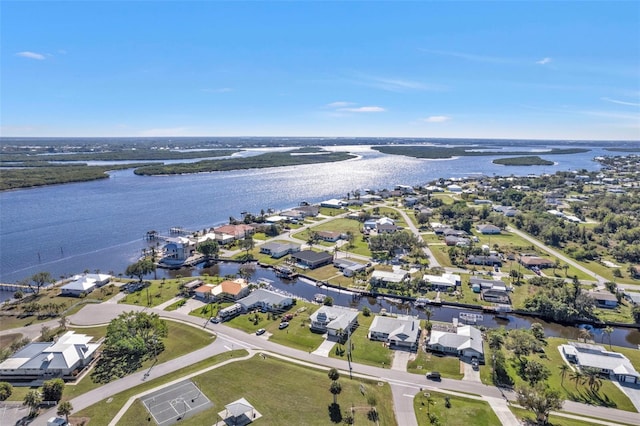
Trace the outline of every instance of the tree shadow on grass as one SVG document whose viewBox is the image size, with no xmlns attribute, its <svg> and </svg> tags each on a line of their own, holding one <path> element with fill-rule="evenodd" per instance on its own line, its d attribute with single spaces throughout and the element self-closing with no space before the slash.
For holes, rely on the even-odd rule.
<svg viewBox="0 0 640 426">
<path fill-rule="evenodd" d="M 328 406 L 328 408 L 330 419 L 333 423 L 341 423 L 343 419 L 341 410 L 340 405 L 336 403 L 333 403 Z"/>
<path fill-rule="evenodd" d="M 608 395 L 602 394 L 598 391 L 595 391 L 591 389 L 581 389 L 583 390 L 571 391 L 567 390 L 568 399 L 572 401 L 593 405 L 611 408 L 617 408 L 616 402 L 610 399 Z"/>
</svg>

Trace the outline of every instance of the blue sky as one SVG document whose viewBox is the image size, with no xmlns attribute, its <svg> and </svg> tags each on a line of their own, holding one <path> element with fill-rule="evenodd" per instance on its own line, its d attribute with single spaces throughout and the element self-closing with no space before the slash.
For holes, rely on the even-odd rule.
<svg viewBox="0 0 640 426">
<path fill-rule="evenodd" d="M 333 2 L 95 1 L 67 2 L 1 1 L 0 123 L 2 136 L 348 136 L 640 140 L 640 1 L 471 2 Z"/>
</svg>

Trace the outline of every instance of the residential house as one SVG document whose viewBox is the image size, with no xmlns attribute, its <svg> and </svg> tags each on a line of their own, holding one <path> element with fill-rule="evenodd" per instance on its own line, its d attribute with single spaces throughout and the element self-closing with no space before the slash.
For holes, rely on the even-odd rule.
<svg viewBox="0 0 640 426">
<path fill-rule="evenodd" d="M 223 281 L 211 289 L 211 294 L 214 299 L 219 300 L 237 300 L 246 296 L 250 290 L 247 281 L 241 278 L 239 278 L 232 281 L 228 280 Z"/>
<path fill-rule="evenodd" d="M 311 216 L 312 217 L 316 217 L 319 213 L 319 207 L 317 206 L 305 205 L 307 206 L 299 206 L 295 208 L 295 210 L 300 211 L 304 216 L 305 217 Z"/>
<path fill-rule="evenodd" d="M 419 319 L 407 316 L 400 316 L 396 317 L 386 316 L 380 316 L 375 316 L 369 329 L 368 338 L 371 340 L 386 342 L 393 348 L 398 348 L 407 349 L 413 351 L 417 350 L 421 332 Z"/>
<path fill-rule="evenodd" d="M 77 334 L 73 331 L 68 331 L 53 342 L 37 342 L 31 343 L 19 350 L 0 364 L 0 381 L 7 381 L 12 383 L 16 386 L 29 386 L 32 381 L 38 381 L 59 378 L 66 380 L 71 380 L 92 361 L 100 344 L 96 343 L 88 343 L 94 338 L 83 334 Z"/>
<path fill-rule="evenodd" d="M 83 275 L 75 275 L 70 282 L 61 287 L 61 296 L 73 296 L 78 297 L 83 296 L 91 292 L 95 289 L 103 286 L 109 283 L 112 276 L 105 274 L 87 274 Z"/>
<path fill-rule="evenodd" d="M 467 259 L 467 263 L 475 265 L 494 266 L 496 265 L 500 267 L 502 266 L 502 261 L 500 257 L 495 255 L 470 255 Z"/>
<path fill-rule="evenodd" d="M 460 237 L 450 235 L 452 236 L 446 236 L 444 240 L 445 240 L 445 244 L 448 246 L 466 246 L 470 245 L 471 240 L 468 238 Z"/>
<path fill-rule="evenodd" d="M 163 248 L 164 255 L 161 260 L 162 263 L 169 264 L 181 264 L 191 256 L 193 255 L 196 250 L 196 241 L 183 236 L 174 237 L 166 238 L 166 242 Z"/>
<path fill-rule="evenodd" d="M 385 217 L 378 219 L 376 222 L 376 228 L 375 228 L 378 233 L 392 233 L 396 232 L 398 228 L 393 219 L 386 217 Z"/>
<path fill-rule="evenodd" d="M 324 251 L 320 252 L 316 252 L 311 250 L 304 250 L 299 252 L 291 254 L 291 259 L 299 266 L 303 268 L 310 269 L 315 269 L 322 266 L 332 263 L 333 259 L 333 255 Z"/>
<path fill-rule="evenodd" d="M 501 233 L 501 229 L 498 227 L 492 224 L 481 224 L 476 227 L 479 232 L 484 235 L 488 235 L 499 234 Z"/>
<path fill-rule="evenodd" d="M 598 307 L 605 308 L 616 308 L 618 305 L 618 301 L 617 296 L 607 291 L 590 291 L 585 294 L 593 299 L 596 303 Z"/>
<path fill-rule="evenodd" d="M 418 201 L 418 199 L 414 197 L 405 197 L 403 201 L 403 204 L 407 207 L 413 207 Z"/>
<path fill-rule="evenodd" d="M 458 275 L 446 273 L 441 276 L 431 275 L 425 274 L 422 280 L 429 284 L 432 289 L 433 290 L 450 292 L 455 290 L 457 286 L 461 285 L 461 277 Z"/>
<path fill-rule="evenodd" d="M 203 281 L 199 279 L 195 279 L 183 285 L 183 288 L 191 295 L 195 295 L 195 290 L 201 287 L 204 283 Z"/>
<path fill-rule="evenodd" d="M 268 242 L 261 245 L 260 248 L 260 253 L 269 255 L 273 258 L 280 258 L 292 253 L 299 252 L 301 248 L 301 245 L 296 243 L 290 242 L 280 243 L 282 242 Z"/>
<path fill-rule="evenodd" d="M 255 309 L 259 309 L 263 311 L 280 312 L 287 310 L 293 303 L 293 299 L 289 296 L 283 295 L 269 290 L 258 288 L 245 297 L 237 301 L 246 312 Z"/>
<path fill-rule="evenodd" d="M 502 304 L 511 304 L 511 301 L 508 292 L 506 291 L 506 287 L 503 286 L 502 289 L 498 287 L 489 289 L 483 290 L 481 295 L 482 299 L 488 302 Z"/>
<path fill-rule="evenodd" d="M 623 383 L 632 383 L 636 384 L 640 383 L 640 373 L 637 372 L 627 357 L 622 354 L 615 352 L 607 351 L 603 346 L 576 342 L 569 342 L 568 344 L 560 345 L 559 348 L 566 359 L 575 364 L 581 369 L 590 368 L 598 370 L 601 374 L 606 375 Z"/>
<path fill-rule="evenodd" d="M 338 306 L 323 306 L 310 316 L 310 329 L 315 332 L 326 333 L 331 338 L 344 339 L 349 331 L 353 330 L 358 325 L 357 318 L 359 313 L 357 310 Z"/>
<path fill-rule="evenodd" d="M 322 240 L 328 242 L 335 242 L 341 239 L 342 235 L 344 235 L 339 232 L 327 231 L 320 231 L 316 232 L 317 237 Z"/>
<path fill-rule="evenodd" d="M 462 357 L 477 357 L 480 362 L 484 361 L 483 342 L 482 334 L 480 330 L 472 326 L 467 325 L 458 327 L 455 333 L 435 330 L 432 330 L 428 341 L 426 345 L 427 349 L 437 352 L 441 352 Z"/>
<path fill-rule="evenodd" d="M 446 236 L 464 237 L 469 236 L 467 232 L 463 230 L 457 230 L 449 227 L 444 229 L 443 230 L 443 234 Z"/>
<path fill-rule="evenodd" d="M 343 275 L 347 277 L 350 277 L 362 271 L 366 270 L 366 264 L 363 264 L 349 260 L 344 258 L 340 259 L 336 258 L 333 263 L 335 267 L 342 271 Z"/>
<path fill-rule="evenodd" d="M 393 272 L 389 271 L 374 270 L 372 274 L 370 281 L 371 285 L 376 286 L 385 286 L 389 284 L 398 284 L 403 282 L 410 277 L 409 273 L 406 271 Z"/>
<path fill-rule="evenodd" d="M 342 209 L 344 204 L 343 201 L 336 199 L 329 199 L 331 200 L 322 201 L 320 204 L 321 207 L 338 209 Z"/>
<path fill-rule="evenodd" d="M 243 239 L 251 235 L 255 232 L 255 227 L 245 224 L 235 224 L 237 225 L 228 224 L 215 228 L 214 230 L 216 234 L 225 234 L 233 236 L 234 239 L 237 240 Z"/>
<path fill-rule="evenodd" d="M 206 301 L 209 301 L 213 299 L 213 296 L 211 292 L 215 285 L 211 284 L 204 284 L 194 289 L 194 293 L 196 298 Z"/>
<path fill-rule="evenodd" d="M 447 189 L 451 192 L 457 193 L 461 193 L 462 191 L 462 187 L 459 185 L 455 184 L 451 184 L 447 186 Z"/>
<path fill-rule="evenodd" d="M 523 255 L 519 257 L 519 262 L 524 266 L 528 268 L 535 268 L 533 267 L 542 268 L 546 268 L 553 267 L 555 263 L 549 259 L 536 256 L 527 256 Z"/>
</svg>

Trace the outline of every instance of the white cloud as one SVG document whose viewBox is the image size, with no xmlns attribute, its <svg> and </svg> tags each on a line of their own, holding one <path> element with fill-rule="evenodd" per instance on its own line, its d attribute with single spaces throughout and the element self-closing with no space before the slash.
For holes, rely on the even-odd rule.
<svg viewBox="0 0 640 426">
<path fill-rule="evenodd" d="M 40 60 L 44 60 L 46 59 L 45 55 L 39 53 L 27 51 L 22 51 L 24 52 L 20 52 L 16 53 L 16 56 L 18 56 L 26 58 Z"/>
<path fill-rule="evenodd" d="M 422 121 L 429 123 L 442 123 L 451 120 L 451 117 L 447 116 L 430 116 L 428 117 L 423 119 Z"/>
<path fill-rule="evenodd" d="M 355 104 L 351 102 L 341 101 L 335 101 L 337 102 L 333 102 L 326 105 L 326 107 L 331 108 L 344 108 Z"/>
<path fill-rule="evenodd" d="M 550 57 L 546 57 L 538 61 L 536 61 L 537 64 L 544 65 L 549 63 L 553 61 L 552 60 Z"/>
<path fill-rule="evenodd" d="M 640 103 L 634 102 L 630 102 L 617 100 L 605 97 L 604 97 L 600 100 L 617 104 L 631 106 L 640 106 Z"/>
<path fill-rule="evenodd" d="M 376 106 L 361 106 L 363 107 L 343 108 L 339 108 L 338 111 L 353 112 L 358 112 L 356 113 L 364 112 L 362 113 L 375 112 L 382 112 L 386 111 L 385 108 L 380 107 Z"/>
</svg>

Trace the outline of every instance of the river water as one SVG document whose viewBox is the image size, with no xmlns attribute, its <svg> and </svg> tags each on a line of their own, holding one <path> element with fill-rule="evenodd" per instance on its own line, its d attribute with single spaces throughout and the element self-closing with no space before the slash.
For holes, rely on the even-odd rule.
<svg viewBox="0 0 640 426">
<path fill-rule="evenodd" d="M 370 189 L 392 188 L 397 184 L 422 185 L 434 179 L 478 175 L 520 175 L 550 173 L 560 170 L 597 170 L 600 166 L 592 160 L 594 156 L 611 155 L 601 146 L 581 146 L 590 149 L 587 153 L 564 155 L 540 155 L 555 162 L 554 166 L 513 167 L 492 164 L 492 160 L 500 156 L 463 157 L 446 160 L 428 160 L 382 154 L 365 145 L 325 147 L 329 150 L 349 151 L 357 155 L 355 159 L 334 163 L 173 176 L 135 176 L 131 170 L 112 172 L 110 179 L 5 192 L 0 193 L 0 282 L 15 282 L 41 271 L 48 271 L 55 277 L 68 276 L 85 270 L 122 273 L 127 265 L 135 261 L 147 244 L 143 238 L 147 231 L 154 229 L 165 235 L 170 227 L 179 226 L 193 230 L 224 223 L 232 216 L 239 217 L 242 211 L 257 212 L 271 208 L 278 210 L 294 207 L 301 201 L 318 202 L 324 199 L 344 196 L 355 189 Z M 311 300 L 318 289 L 303 282 L 286 283 L 276 278 L 270 270 L 258 268 L 253 279 L 266 278 L 274 281 L 274 286 Z M 612 335 L 612 343 L 623 346 L 634 346 L 640 343 L 640 332 L 618 329 Z M 506 323 L 487 316 L 478 323 L 489 326 L 529 327 L 531 319 L 513 317 Z M 421 314 L 408 307 L 395 307 L 384 301 L 362 298 L 357 306 L 368 305 L 374 312 L 384 307 L 389 311 L 409 309 L 408 313 Z M 548 334 L 576 338 L 577 329 L 551 324 L 544 324 Z M 568 148 L 571 144 L 552 142 L 548 144 L 518 145 L 517 150 L 530 150 L 533 154 L 542 149 L 555 147 Z M 458 316 L 459 311 L 451 308 L 434 308 L 432 319 L 446 321 Z M 158 271 L 159 276 L 194 275 L 203 272 L 195 269 L 184 271 Z M 352 297 L 344 292 L 332 294 L 336 304 L 349 305 Z M 207 271 L 223 275 L 235 273 L 238 265 L 222 264 L 219 271 Z M 10 293 L 0 293 L 0 301 L 10 297 Z M 242 155 L 254 155 L 264 150 L 253 150 Z"/>
</svg>

